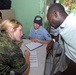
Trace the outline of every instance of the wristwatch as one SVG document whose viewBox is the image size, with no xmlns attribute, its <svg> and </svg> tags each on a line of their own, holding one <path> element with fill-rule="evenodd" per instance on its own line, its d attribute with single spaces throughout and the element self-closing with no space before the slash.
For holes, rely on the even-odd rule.
<svg viewBox="0 0 76 75">
<path fill-rule="evenodd" d="M 53 42 L 55 42 L 55 39 L 53 39 Z"/>
</svg>

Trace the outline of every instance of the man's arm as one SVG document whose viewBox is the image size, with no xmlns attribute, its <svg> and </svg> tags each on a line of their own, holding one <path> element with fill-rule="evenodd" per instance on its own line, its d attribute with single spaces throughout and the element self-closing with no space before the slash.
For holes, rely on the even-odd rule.
<svg viewBox="0 0 76 75">
<path fill-rule="evenodd" d="M 40 42 L 41 43 L 48 44 L 52 41 L 50 40 L 42 40 L 38 38 L 35 38 L 35 42 Z"/>
<path fill-rule="evenodd" d="M 50 52 L 51 51 L 53 51 L 53 47 L 54 43 L 55 42 L 59 40 L 59 35 L 51 37 L 53 38 L 49 44 L 48 44 L 46 48 L 47 52 L 47 57 L 48 55 Z"/>
<path fill-rule="evenodd" d="M 46 44 L 49 44 L 51 40 L 42 40 L 38 38 L 35 38 L 29 37 L 30 40 L 34 42 L 38 42 Z"/>
</svg>

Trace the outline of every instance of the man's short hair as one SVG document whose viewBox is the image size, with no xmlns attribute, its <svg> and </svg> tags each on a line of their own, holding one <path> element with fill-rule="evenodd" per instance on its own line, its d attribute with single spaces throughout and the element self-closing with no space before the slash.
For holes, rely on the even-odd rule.
<svg viewBox="0 0 76 75">
<path fill-rule="evenodd" d="M 52 13 L 54 11 L 59 11 L 60 13 L 64 13 L 65 11 L 65 10 L 62 4 L 58 3 L 55 3 L 51 5 L 48 10 L 48 13 Z"/>
</svg>

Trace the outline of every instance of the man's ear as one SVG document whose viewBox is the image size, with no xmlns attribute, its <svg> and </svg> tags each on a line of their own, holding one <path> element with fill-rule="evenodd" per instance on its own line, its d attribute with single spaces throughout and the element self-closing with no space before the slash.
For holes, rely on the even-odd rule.
<svg viewBox="0 0 76 75">
<path fill-rule="evenodd" d="M 54 10 L 53 14 L 56 18 L 57 16 L 57 12 L 55 11 Z"/>
</svg>

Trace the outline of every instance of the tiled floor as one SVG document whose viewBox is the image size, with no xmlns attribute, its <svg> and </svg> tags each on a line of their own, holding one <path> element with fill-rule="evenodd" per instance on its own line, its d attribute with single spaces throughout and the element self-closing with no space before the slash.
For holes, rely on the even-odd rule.
<svg viewBox="0 0 76 75">
<path fill-rule="evenodd" d="M 50 74 L 53 64 L 53 58 L 50 54 L 49 56 L 46 60 L 45 68 L 44 75 L 52 75 Z M 59 69 L 60 71 L 62 71 L 66 69 L 67 65 L 65 61 L 65 55 L 61 63 L 61 65 Z M 57 47 L 57 43 L 55 47 L 55 44 L 54 47 L 53 56 L 55 54 Z M 57 56 L 55 62 L 60 58 L 58 57 Z M 57 69 L 57 67 L 56 69 L 54 72 L 55 74 L 56 70 L 59 70 Z M 60 52 L 60 51 L 59 50 L 59 52 Z"/>
</svg>

